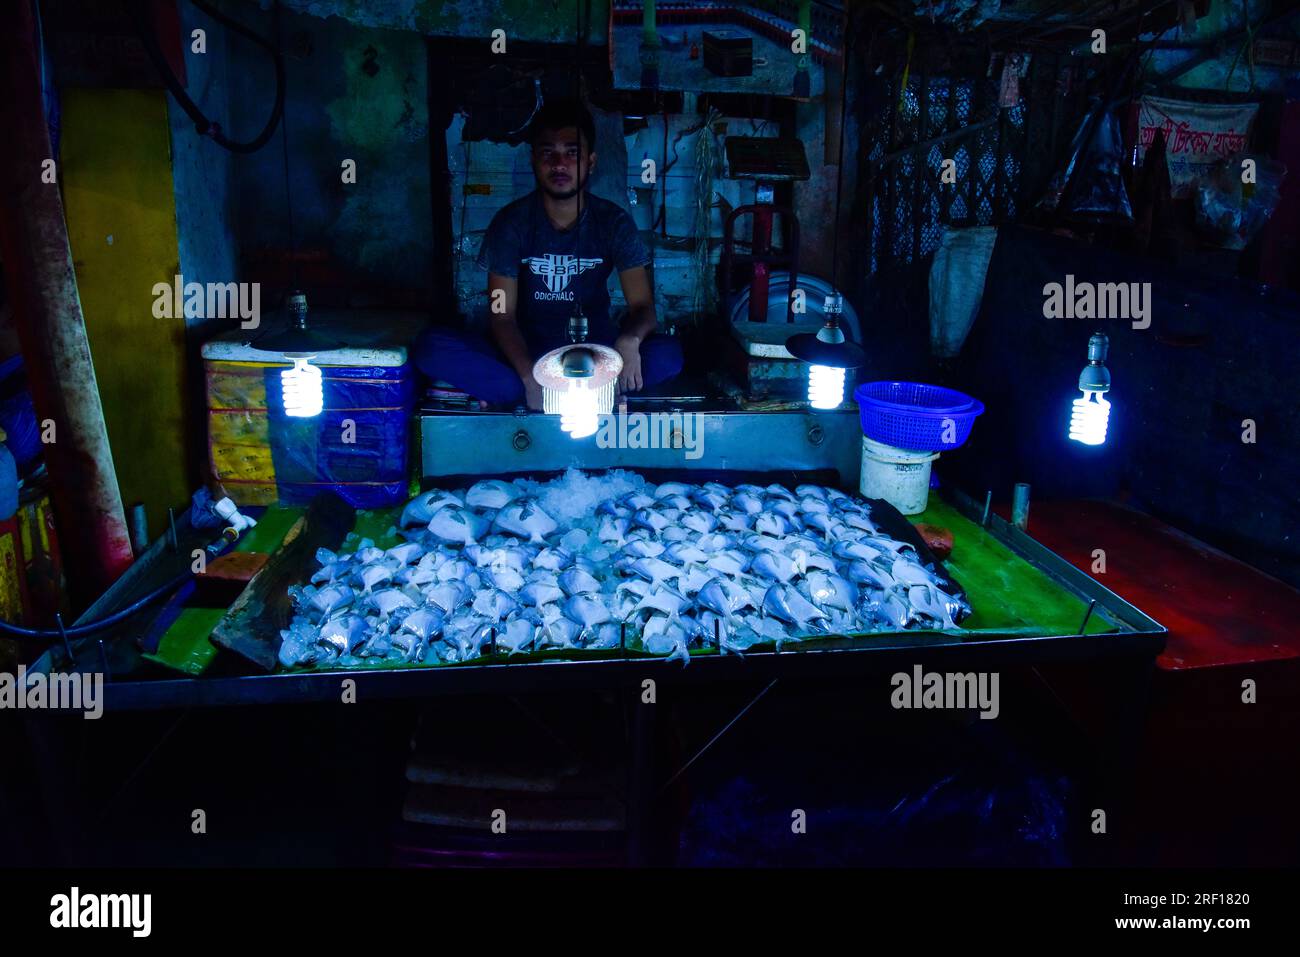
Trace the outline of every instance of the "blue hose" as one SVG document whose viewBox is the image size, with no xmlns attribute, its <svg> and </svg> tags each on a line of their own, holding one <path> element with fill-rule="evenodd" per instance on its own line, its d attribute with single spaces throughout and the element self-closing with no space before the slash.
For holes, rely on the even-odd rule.
<svg viewBox="0 0 1300 957">
<path fill-rule="evenodd" d="M 69 640 L 88 636 L 103 631 L 120 623 L 185 583 L 193 576 L 193 572 L 187 571 L 175 579 L 163 585 L 122 609 L 106 617 L 90 623 L 67 628 L 62 631 L 56 630 L 28 629 L 0 621 L 0 635 L 16 638 L 44 640 L 60 640 L 65 634 Z"/>
</svg>

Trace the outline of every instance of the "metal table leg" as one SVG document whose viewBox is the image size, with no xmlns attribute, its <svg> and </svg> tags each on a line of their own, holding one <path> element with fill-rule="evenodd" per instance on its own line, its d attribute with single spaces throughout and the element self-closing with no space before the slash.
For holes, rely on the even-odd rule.
<svg viewBox="0 0 1300 957">
<path fill-rule="evenodd" d="M 666 691 L 667 683 L 657 683 L 655 703 L 644 703 L 641 682 L 636 682 L 629 688 L 628 701 L 631 710 L 629 728 L 631 751 L 628 766 L 627 811 L 627 831 L 628 863 L 634 867 L 644 867 L 650 863 L 650 851 L 654 817 L 654 751 L 659 710 L 669 703 L 658 696 Z"/>
</svg>

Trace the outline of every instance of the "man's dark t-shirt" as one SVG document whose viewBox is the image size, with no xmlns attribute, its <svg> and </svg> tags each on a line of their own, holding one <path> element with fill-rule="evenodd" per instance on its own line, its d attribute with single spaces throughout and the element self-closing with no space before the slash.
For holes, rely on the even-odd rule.
<svg viewBox="0 0 1300 957">
<path fill-rule="evenodd" d="M 534 191 L 499 210 L 488 227 L 478 258 L 478 265 L 492 273 L 518 280 L 517 322 L 534 357 L 567 343 L 568 321 L 573 312 L 575 294 L 579 297 L 589 326 L 588 340 L 612 345 L 619 332 L 610 316 L 610 298 L 606 282 L 613 270 L 621 271 L 649 264 L 652 259 L 630 216 L 617 204 L 588 193 L 583 195 L 581 216 L 571 228 L 562 231 L 555 228 L 546 214 L 539 191 Z"/>
</svg>

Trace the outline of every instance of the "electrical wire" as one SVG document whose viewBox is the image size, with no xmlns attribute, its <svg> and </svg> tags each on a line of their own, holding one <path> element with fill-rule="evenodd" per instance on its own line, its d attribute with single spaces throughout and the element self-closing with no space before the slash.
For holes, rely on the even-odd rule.
<svg viewBox="0 0 1300 957">
<path fill-rule="evenodd" d="M 299 260 L 293 214 L 288 137 L 288 116 L 283 110 L 283 89 L 287 81 L 281 84 L 281 125 L 282 157 L 285 192 L 286 224 L 293 275 L 293 289 L 301 289 L 301 265 Z M 277 62 L 282 63 L 282 51 L 281 10 L 279 0 L 276 0 L 273 11 L 273 24 Z"/>
<path fill-rule="evenodd" d="M 59 640 L 66 635 L 68 639 L 82 638 L 103 631 L 120 623 L 187 582 L 194 574 L 187 570 L 185 573 L 159 587 L 122 609 L 102 619 L 81 625 L 66 628 L 61 631 L 56 629 L 27 629 L 0 620 L 0 635 L 15 638 L 42 640 Z"/>
<path fill-rule="evenodd" d="M 853 12 L 851 7 L 847 7 L 844 12 L 845 20 L 842 65 L 842 74 L 840 95 L 839 146 L 837 160 L 835 207 L 832 230 L 832 240 L 833 246 L 831 268 L 831 289 L 838 291 L 839 261 L 838 257 L 845 143 L 848 133 L 846 125 L 849 78 L 850 51 L 853 37 Z"/>
<path fill-rule="evenodd" d="M 195 102 L 190 98 L 167 62 L 152 28 L 142 17 L 146 5 L 144 0 L 121 0 L 122 7 L 138 33 L 147 54 L 173 97 L 195 125 L 196 131 L 232 153 L 255 153 L 270 140 L 282 117 L 285 92 L 285 74 L 283 58 L 275 46 L 246 27 L 217 10 L 202 0 L 189 0 L 194 6 L 219 24 L 246 37 L 267 50 L 272 56 L 276 79 L 276 93 L 270 116 L 262 131 L 251 141 L 241 142 L 229 139 L 222 131 L 220 125 L 209 119 Z"/>
<path fill-rule="evenodd" d="M 657 177 L 662 181 L 661 192 L 661 207 L 651 226 L 652 230 L 658 229 L 666 218 L 666 198 L 667 174 L 680 159 L 678 148 L 682 139 L 687 136 L 693 135 L 703 130 L 711 121 L 708 115 L 697 124 L 681 130 L 673 136 L 672 148 L 672 159 L 668 160 L 668 134 L 669 116 L 666 111 L 663 115 L 664 127 L 664 147 L 663 156 L 664 164 Z M 665 224 L 663 237 L 667 238 Z M 715 111 L 710 106 L 710 116 Z"/>
<path fill-rule="evenodd" d="M 583 127 L 580 122 L 577 129 L 579 146 L 578 150 L 576 210 L 576 252 L 578 271 L 574 278 L 574 309 L 581 315 L 581 258 L 583 254 L 583 233 L 584 193 L 587 188 L 590 175 L 590 166 L 583 177 Z M 586 32 L 583 21 L 583 2 L 576 2 L 575 7 L 575 57 L 574 61 L 575 81 L 575 99 L 578 105 L 574 120 L 578 121 L 585 106 L 583 99 L 583 83 L 582 64 L 585 47 Z M 594 150 L 595 142 L 585 146 L 588 151 Z"/>
</svg>

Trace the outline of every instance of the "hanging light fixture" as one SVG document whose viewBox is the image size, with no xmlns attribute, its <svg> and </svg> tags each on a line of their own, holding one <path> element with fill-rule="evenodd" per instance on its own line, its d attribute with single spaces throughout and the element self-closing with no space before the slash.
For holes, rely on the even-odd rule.
<svg viewBox="0 0 1300 957">
<path fill-rule="evenodd" d="M 307 325 L 308 302 L 304 292 L 295 288 L 287 296 L 284 309 L 288 321 L 282 326 L 277 322 L 253 343 L 255 348 L 279 354 L 293 363 L 291 367 L 280 372 L 281 396 L 284 414 L 293 418 L 311 418 L 322 414 L 324 401 L 322 369 L 310 361 L 322 353 L 341 348 L 343 344 Z M 288 116 L 286 112 L 280 127 L 284 185 L 284 218 L 295 286 L 300 282 L 298 247 L 294 226 L 290 165 Z M 277 65 L 282 64 L 279 9 L 277 5 L 275 20 L 275 39 Z"/>
<path fill-rule="evenodd" d="M 837 291 L 826 296 L 824 305 L 825 325 L 816 334 L 806 333 L 796 335 L 787 340 L 786 348 L 794 357 L 809 363 L 808 384 L 808 401 L 814 409 L 828 410 L 838 408 L 844 400 L 846 370 L 859 367 L 865 363 L 865 354 L 861 348 L 846 340 L 839 321 L 843 311 L 843 296 Z"/>
<path fill-rule="evenodd" d="M 306 320 L 308 308 L 306 294 L 295 290 L 287 299 L 286 309 L 289 319 L 288 327 L 263 334 L 253 344 L 256 349 L 280 354 L 293 363 L 292 367 L 280 373 L 284 414 L 291 417 L 314 417 L 323 411 L 323 379 L 320 367 L 309 362 L 321 353 L 340 348 L 340 344 L 331 337 L 309 327 Z"/>
<path fill-rule="evenodd" d="M 586 342 L 587 322 L 575 294 L 575 309 L 569 320 L 568 332 L 570 344 L 546 353 L 534 364 L 533 375 L 543 391 L 543 409 L 545 413 L 561 415 L 561 429 L 575 439 L 588 437 L 597 431 L 599 414 L 612 413 L 616 384 L 623 365 L 622 357 L 611 347 Z"/>
<path fill-rule="evenodd" d="M 587 342 L 589 330 L 588 321 L 582 309 L 582 276 L 580 270 L 572 282 L 573 308 L 568 320 L 567 333 L 569 344 L 546 353 L 535 362 L 532 375 L 543 391 L 543 412 L 560 415 L 560 429 L 575 439 L 588 438 L 597 431 L 599 414 L 612 414 L 617 381 L 623 367 L 623 360 L 616 350 L 607 346 Z M 579 162 L 576 228 L 577 232 L 576 255 L 581 257 L 584 220 L 583 213 L 583 192 L 586 186 Z"/>
<path fill-rule="evenodd" d="M 1088 445 L 1098 446 L 1105 443 L 1111 404 L 1103 397 L 1110 390 L 1111 376 L 1104 363 L 1108 353 L 1108 337 L 1100 332 L 1090 336 L 1088 347 L 1088 363 L 1079 376 L 1078 387 L 1082 395 L 1073 402 L 1069 431 L 1069 439 Z"/>
<path fill-rule="evenodd" d="M 791 355 L 808 363 L 808 401 L 812 408 L 822 410 L 837 409 L 843 402 L 848 369 L 858 368 L 865 364 L 865 353 L 860 346 L 847 341 L 841 326 L 844 303 L 836 283 L 840 265 L 838 252 L 840 232 L 839 224 L 846 137 L 838 137 L 838 152 L 835 203 L 836 213 L 832 224 L 831 291 L 824 299 L 825 325 L 815 334 L 807 333 L 791 336 L 785 345 Z M 843 33 L 845 41 L 841 70 L 847 77 L 853 36 L 852 5 L 847 5 Z M 846 123 L 848 97 L 840 98 L 840 127 Z M 806 70 L 803 75 L 795 73 L 796 97 L 799 85 L 807 80 Z M 807 11 L 801 6 L 801 26 L 807 27 L 802 18 Z"/>
</svg>

